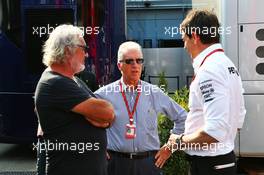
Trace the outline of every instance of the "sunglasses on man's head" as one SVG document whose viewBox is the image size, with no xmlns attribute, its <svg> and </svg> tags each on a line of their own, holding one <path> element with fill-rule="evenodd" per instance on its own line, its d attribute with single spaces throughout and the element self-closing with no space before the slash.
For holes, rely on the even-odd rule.
<svg viewBox="0 0 264 175">
<path fill-rule="evenodd" d="M 135 62 L 138 64 L 143 64 L 144 60 L 143 58 L 139 58 L 137 59 L 130 59 L 120 60 L 120 62 L 127 64 L 133 64 Z"/>
<path fill-rule="evenodd" d="M 86 45 L 75 45 L 83 49 L 84 52 L 87 53 L 89 52 L 89 47 Z"/>
</svg>

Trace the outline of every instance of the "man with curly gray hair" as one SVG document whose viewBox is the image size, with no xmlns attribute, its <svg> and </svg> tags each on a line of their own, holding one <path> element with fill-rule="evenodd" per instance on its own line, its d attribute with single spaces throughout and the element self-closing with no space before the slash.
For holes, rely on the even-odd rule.
<svg viewBox="0 0 264 175">
<path fill-rule="evenodd" d="M 114 113 L 112 105 L 105 100 L 97 99 L 88 87 L 79 79 L 74 75 L 84 70 L 85 57 L 88 56 L 86 43 L 82 35 L 82 31 L 77 27 L 70 25 L 60 25 L 54 29 L 45 43 L 43 50 L 44 54 L 43 59 L 43 63 L 48 67 L 43 73 L 38 83 L 35 94 L 35 100 L 36 110 L 40 124 L 44 134 L 45 144 L 39 145 L 39 149 L 47 151 L 47 165 L 46 170 L 48 175 L 56 175 L 60 174 L 67 175 L 77 174 L 106 175 L 106 133 L 105 128 L 110 125 L 114 118 Z"/>
</svg>

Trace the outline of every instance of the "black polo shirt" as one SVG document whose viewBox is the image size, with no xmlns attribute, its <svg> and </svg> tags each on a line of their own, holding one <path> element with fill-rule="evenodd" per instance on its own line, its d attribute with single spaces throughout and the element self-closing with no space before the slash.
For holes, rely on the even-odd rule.
<svg viewBox="0 0 264 175">
<path fill-rule="evenodd" d="M 45 145 L 41 145 L 42 149 L 45 148 L 47 152 L 47 170 L 49 175 L 59 175 L 57 174 L 70 175 L 74 174 L 83 175 L 106 175 L 106 133 L 105 129 L 95 127 L 88 122 L 83 115 L 72 112 L 71 109 L 75 106 L 91 97 L 95 97 L 94 95 L 86 85 L 80 79 L 76 78 L 75 81 L 69 78 L 52 71 L 45 70 L 42 75 L 37 86 L 35 94 L 35 103 L 38 114 L 39 121 L 44 132 Z"/>
</svg>

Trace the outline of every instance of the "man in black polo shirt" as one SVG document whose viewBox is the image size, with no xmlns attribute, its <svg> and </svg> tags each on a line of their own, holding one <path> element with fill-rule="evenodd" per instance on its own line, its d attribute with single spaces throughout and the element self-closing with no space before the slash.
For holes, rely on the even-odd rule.
<svg viewBox="0 0 264 175">
<path fill-rule="evenodd" d="M 106 133 L 104 128 L 108 127 L 114 119 L 114 114 L 112 105 L 104 100 L 97 99 L 86 85 L 74 75 L 84 69 L 84 64 L 85 56 L 88 56 L 86 44 L 82 36 L 82 31 L 77 27 L 70 25 L 60 25 L 50 35 L 44 46 L 44 50 L 43 63 L 49 67 L 43 73 L 38 83 L 35 94 L 35 100 L 36 110 L 44 135 L 45 144 L 39 145 L 39 149 L 45 149 L 47 152 L 47 165 L 46 170 L 48 175 L 70 175 L 74 174 L 83 175 L 106 175 Z"/>
</svg>

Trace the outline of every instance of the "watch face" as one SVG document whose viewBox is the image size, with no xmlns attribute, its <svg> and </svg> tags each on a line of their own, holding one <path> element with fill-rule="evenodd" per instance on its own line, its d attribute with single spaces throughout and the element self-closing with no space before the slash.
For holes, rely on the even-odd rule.
<svg viewBox="0 0 264 175">
<path fill-rule="evenodd" d="M 181 146 L 181 145 L 183 134 L 182 134 L 178 137 L 177 137 L 175 142 L 176 142 L 178 148 L 182 147 Z"/>
<path fill-rule="evenodd" d="M 176 144 L 178 144 L 179 145 L 181 141 L 180 137 L 179 136 L 176 140 Z"/>
</svg>

